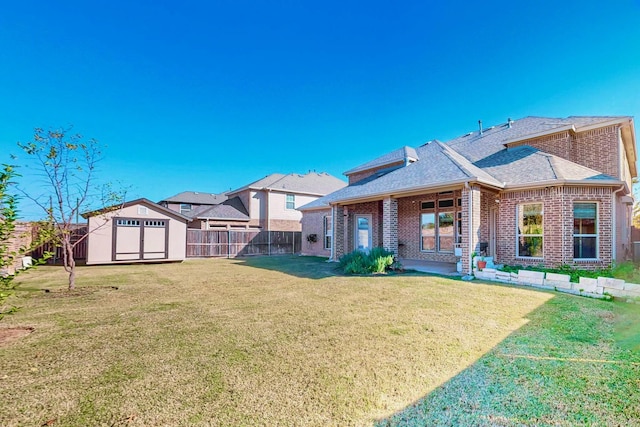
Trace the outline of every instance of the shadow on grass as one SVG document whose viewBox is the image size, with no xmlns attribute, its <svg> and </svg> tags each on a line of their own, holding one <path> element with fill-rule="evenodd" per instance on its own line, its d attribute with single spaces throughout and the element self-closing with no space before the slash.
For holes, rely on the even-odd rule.
<svg viewBox="0 0 640 427">
<path fill-rule="evenodd" d="M 341 275 L 341 273 L 338 267 L 338 263 L 327 262 L 327 258 L 308 256 L 286 255 L 279 255 L 275 256 L 260 256 L 241 258 L 236 258 L 235 262 L 241 265 L 275 271 L 302 278 L 313 279 L 319 279 Z"/>
<path fill-rule="evenodd" d="M 403 426 L 449 426 L 466 425 L 483 426 L 548 425 L 640 425 L 640 388 L 636 385 L 640 374 L 640 354 L 633 348 L 640 338 L 640 331 L 636 327 L 632 338 L 624 325 L 640 323 L 640 306 L 632 309 L 622 303 L 615 303 L 563 295 L 556 296 L 527 315 L 530 322 L 514 332 L 473 364 L 424 397 L 388 417 L 374 421 L 374 427 Z M 625 341 L 618 339 L 619 328 L 623 328 Z"/>
</svg>

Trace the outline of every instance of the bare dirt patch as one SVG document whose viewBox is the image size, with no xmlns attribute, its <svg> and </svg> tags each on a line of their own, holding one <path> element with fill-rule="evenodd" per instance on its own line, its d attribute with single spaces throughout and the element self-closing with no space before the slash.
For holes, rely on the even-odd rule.
<svg viewBox="0 0 640 427">
<path fill-rule="evenodd" d="M 8 344 L 21 338 L 29 334 L 34 331 L 34 327 L 16 327 L 14 328 L 0 328 L 0 346 L 8 345 Z"/>
</svg>

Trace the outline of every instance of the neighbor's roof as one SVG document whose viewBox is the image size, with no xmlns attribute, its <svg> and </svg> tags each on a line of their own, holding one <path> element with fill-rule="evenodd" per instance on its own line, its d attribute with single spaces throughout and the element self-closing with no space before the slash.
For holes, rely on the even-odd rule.
<svg viewBox="0 0 640 427">
<path fill-rule="evenodd" d="M 283 191 L 321 196 L 331 193 L 347 185 L 345 182 L 327 173 L 310 172 L 304 175 L 291 173 L 286 175 L 276 173 L 272 174 L 245 186 L 227 193 L 229 196 L 248 189 L 261 190 L 266 189 L 270 190 Z"/>
<path fill-rule="evenodd" d="M 160 202 L 179 203 L 191 204 L 206 205 L 214 205 L 219 204 L 227 200 L 227 195 L 224 193 L 217 194 L 200 192 L 188 191 L 184 191 L 166 199 L 161 200 Z"/>
<path fill-rule="evenodd" d="M 224 220 L 249 221 L 250 219 L 248 212 L 240 199 L 236 196 L 227 200 L 220 204 L 208 207 L 201 207 L 194 211 L 190 212 L 190 216 L 197 219 Z"/>
<path fill-rule="evenodd" d="M 532 138 L 565 130 L 581 131 L 630 120 L 627 116 L 614 117 L 570 117 L 563 119 L 536 117 L 528 117 L 506 124 L 484 129 L 482 135 L 477 130 L 444 143 L 434 140 L 416 149 L 416 161 L 400 168 L 384 170 L 366 179 L 327 195 L 299 208 L 301 211 L 326 208 L 332 203 L 361 200 L 383 196 L 405 194 L 426 189 L 443 188 L 465 182 L 479 182 L 495 188 L 521 187 L 531 185 L 573 182 L 583 184 L 617 185 L 621 182 L 613 177 L 526 145 L 510 146 L 515 142 L 528 140 Z M 390 159 L 398 158 L 399 149 L 377 159 Z M 352 173 L 362 166 L 345 173 Z M 364 165 L 376 163 L 376 159 Z"/>
<path fill-rule="evenodd" d="M 349 175 L 360 172 L 383 166 L 396 164 L 400 162 L 412 162 L 420 159 L 416 151 L 413 147 L 405 146 L 383 155 L 375 159 L 344 172 L 344 175 Z"/>
</svg>

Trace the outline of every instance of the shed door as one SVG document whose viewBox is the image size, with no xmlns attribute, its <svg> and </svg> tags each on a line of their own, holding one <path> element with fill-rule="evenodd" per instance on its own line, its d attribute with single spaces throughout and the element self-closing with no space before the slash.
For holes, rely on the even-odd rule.
<svg viewBox="0 0 640 427">
<path fill-rule="evenodd" d="M 113 246 L 112 261 L 168 259 L 168 220 L 162 219 L 116 218 L 113 229 Z"/>
</svg>

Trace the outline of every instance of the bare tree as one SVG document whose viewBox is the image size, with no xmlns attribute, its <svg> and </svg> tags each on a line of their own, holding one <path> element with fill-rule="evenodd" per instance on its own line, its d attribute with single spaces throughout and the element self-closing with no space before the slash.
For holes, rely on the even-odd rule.
<svg viewBox="0 0 640 427">
<path fill-rule="evenodd" d="M 43 209 L 53 225 L 56 244 L 62 248 L 64 270 L 69 274 L 68 279 L 69 290 L 75 289 L 76 269 L 76 262 L 73 249 L 88 237 L 89 233 L 72 238 L 77 231 L 77 220 L 79 215 L 99 203 L 103 206 L 112 206 L 123 202 L 124 192 L 113 191 L 110 186 L 96 189 L 96 166 L 102 158 L 101 147 L 96 139 L 85 140 L 81 134 L 71 134 L 71 128 L 50 130 L 35 128 L 33 141 L 18 144 L 34 163 L 34 167 L 40 173 L 48 192 L 38 195 L 22 192 Z"/>
</svg>

